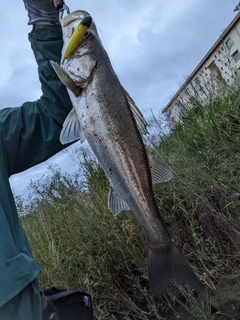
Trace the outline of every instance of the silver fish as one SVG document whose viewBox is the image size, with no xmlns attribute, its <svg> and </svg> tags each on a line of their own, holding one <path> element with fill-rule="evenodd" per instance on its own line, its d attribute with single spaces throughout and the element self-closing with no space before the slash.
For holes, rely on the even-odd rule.
<svg viewBox="0 0 240 320">
<path fill-rule="evenodd" d="M 90 26 L 81 40 L 77 44 L 68 56 L 64 58 L 65 53 L 75 30 L 90 17 L 86 11 L 75 11 L 61 20 L 64 42 L 61 66 L 52 61 L 53 67 L 61 80 L 66 86 L 73 105 L 73 109 L 65 120 L 60 137 L 61 143 L 65 144 L 80 139 L 81 143 L 86 139 L 104 171 L 110 183 L 110 189 L 108 199 L 108 208 L 115 215 L 124 210 L 131 210 L 145 233 L 149 284 L 150 290 L 156 297 L 160 297 L 166 290 L 170 281 L 174 278 L 179 283 L 188 285 L 197 291 L 201 291 L 201 286 L 190 266 L 182 254 L 175 245 L 169 232 L 163 222 L 153 192 L 153 183 L 168 181 L 172 176 L 171 172 L 158 161 L 154 164 L 152 160 L 148 155 L 141 135 L 147 134 L 147 124 L 134 102 L 122 86 L 112 67 L 111 63 L 98 35 L 95 23 L 88 20 Z"/>
</svg>

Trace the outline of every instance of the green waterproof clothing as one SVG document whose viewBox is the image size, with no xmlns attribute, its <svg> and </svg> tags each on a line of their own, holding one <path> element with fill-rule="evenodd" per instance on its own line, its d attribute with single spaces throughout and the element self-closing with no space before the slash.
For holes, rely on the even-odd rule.
<svg viewBox="0 0 240 320">
<path fill-rule="evenodd" d="M 50 64 L 49 60 L 59 61 L 62 47 L 62 35 L 60 26 L 49 26 L 37 30 L 29 34 L 29 39 L 38 65 L 39 77 L 41 82 L 43 94 L 40 99 L 34 102 L 26 102 L 22 106 L 13 108 L 8 108 L 0 110 L 0 319 L 4 319 L 1 315 L 1 311 L 10 303 L 23 292 L 29 291 L 33 299 L 40 299 L 39 288 L 37 280 L 41 265 L 34 261 L 30 247 L 24 231 L 19 220 L 14 200 L 8 179 L 13 174 L 20 172 L 44 161 L 55 154 L 63 148 L 59 140 L 60 131 L 64 120 L 72 107 L 66 89 L 58 79 Z M 28 317 L 18 314 L 16 319 L 33 320 L 42 319 L 37 315 L 30 314 L 35 311 L 28 310 Z M 34 286 L 28 290 L 32 282 Z M 29 301 L 24 305 L 29 307 Z M 29 90 L 31 90 L 31 83 L 29 83 Z M 32 292 L 37 290 L 37 295 Z M 9 316 L 6 320 L 13 319 Z"/>
</svg>

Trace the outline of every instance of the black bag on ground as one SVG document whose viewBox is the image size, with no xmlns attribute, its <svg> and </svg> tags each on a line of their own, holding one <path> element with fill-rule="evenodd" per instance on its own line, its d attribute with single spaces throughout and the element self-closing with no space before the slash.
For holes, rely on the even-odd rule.
<svg viewBox="0 0 240 320">
<path fill-rule="evenodd" d="M 93 320 L 93 313 L 91 300 L 91 296 L 83 292 L 77 291 L 66 290 L 66 289 L 52 287 L 43 291 L 43 299 L 44 303 L 43 316 L 43 320 Z"/>
</svg>

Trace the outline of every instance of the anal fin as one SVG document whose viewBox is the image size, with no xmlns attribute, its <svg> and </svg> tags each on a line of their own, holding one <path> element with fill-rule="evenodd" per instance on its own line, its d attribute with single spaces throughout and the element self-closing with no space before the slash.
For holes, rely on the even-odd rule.
<svg viewBox="0 0 240 320">
<path fill-rule="evenodd" d="M 130 210 L 129 207 L 125 201 L 121 199 L 112 187 L 110 187 L 108 198 L 108 209 L 112 212 L 113 216 L 114 216 L 118 215 L 121 211 L 126 210 Z"/>
</svg>

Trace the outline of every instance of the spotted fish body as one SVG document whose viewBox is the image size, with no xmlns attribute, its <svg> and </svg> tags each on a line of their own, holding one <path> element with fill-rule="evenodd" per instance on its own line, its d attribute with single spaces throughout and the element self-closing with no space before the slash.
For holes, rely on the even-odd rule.
<svg viewBox="0 0 240 320">
<path fill-rule="evenodd" d="M 65 121 L 60 137 L 60 141 L 65 144 L 78 139 L 82 142 L 86 139 L 104 171 L 110 184 L 108 203 L 109 210 L 115 215 L 124 210 L 131 210 L 142 228 L 145 235 L 148 264 L 148 271 L 150 290 L 155 296 L 160 297 L 165 291 L 170 281 L 174 278 L 180 283 L 187 284 L 200 291 L 200 285 L 188 263 L 173 242 L 170 234 L 163 222 L 153 192 L 153 182 L 167 182 L 171 177 L 170 170 L 161 165 L 159 161 L 155 164 L 150 160 L 143 142 L 142 135 L 147 133 L 146 128 L 147 124 L 138 108 L 120 83 L 112 67 L 108 56 L 99 38 L 95 24 L 92 22 L 84 37 L 75 50 L 67 59 L 62 58 L 61 67 L 55 63 L 52 64 L 59 77 L 66 86 L 73 105 L 73 109 Z M 62 20 L 63 38 L 64 42 L 63 51 L 63 56 L 74 29 L 88 14 L 83 11 L 76 11 L 67 16 Z"/>
</svg>

